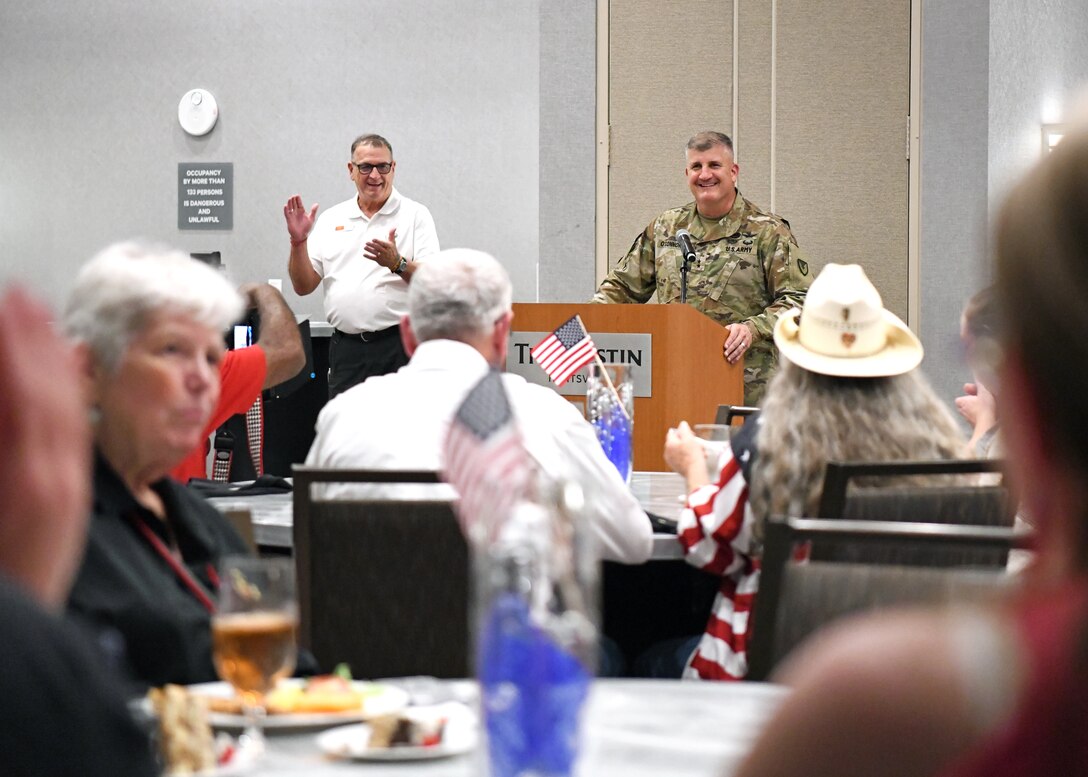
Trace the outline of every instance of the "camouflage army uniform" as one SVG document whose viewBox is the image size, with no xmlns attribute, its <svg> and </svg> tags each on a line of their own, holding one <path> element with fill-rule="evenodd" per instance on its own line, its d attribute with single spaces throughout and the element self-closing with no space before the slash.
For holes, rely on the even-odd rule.
<svg viewBox="0 0 1088 777">
<path fill-rule="evenodd" d="M 659 303 L 671 303 L 680 301 L 682 253 L 674 236 L 680 228 L 690 231 L 696 252 L 696 260 L 689 270 L 687 303 L 724 326 L 731 323 L 746 323 L 755 335 L 744 361 L 745 404 L 758 404 L 778 361 L 772 335 L 777 316 L 793 307 L 800 307 L 810 283 L 810 267 L 784 219 L 763 210 L 738 194 L 730 212 L 720 220 L 703 219 L 696 211 L 695 202 L 662 213 L 637 237 L 628 252 L 604 280 L 591 301 L 605 303 L 644 303 L 657 291 Z"/>
</svg>

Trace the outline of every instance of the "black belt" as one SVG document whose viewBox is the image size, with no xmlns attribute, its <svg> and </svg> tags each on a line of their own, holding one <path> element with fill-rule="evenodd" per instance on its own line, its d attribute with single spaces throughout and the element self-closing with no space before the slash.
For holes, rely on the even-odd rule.
<svg viewBox="0 0 1088 777">
<path fill-rule="evenodd" d="M 399 335 L 399 325 L 395 325 L 384 329 L 370 332 L 348 333 L 338 329 L 334 329 L 336 333 L 345 338 L 359 339 L 365 342 L 372 342 L 390 337 L 395 335 Z"/>
</svg>

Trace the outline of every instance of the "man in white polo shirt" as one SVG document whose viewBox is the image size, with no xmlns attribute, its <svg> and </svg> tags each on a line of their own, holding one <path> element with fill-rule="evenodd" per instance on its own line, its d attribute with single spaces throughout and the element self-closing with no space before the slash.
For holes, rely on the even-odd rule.
<svg viewBox="0 0 1088 777">
<path fill-rule="evenodd" d="M 303 297 L 323 285 L 326 317 L 335 330 L 330 341 L 329 398 L 372 376 L 394 372 L 409 361 L 399 334 L 399 321 L 407 312 L 407 289 L 418 263 L 440 251 L 433 218 L 426 207 L 401 195 L 393 186 L 396 164 L 389 141 L 379 135 L 367 134 L 353 140 L 348 170 L 358 195 L 330 208 L 317 219 L 317 203 L 308 211 L 297 193 L 283 207 L 291 244 L 288 272 L 295 292 Z"/>
</svg>

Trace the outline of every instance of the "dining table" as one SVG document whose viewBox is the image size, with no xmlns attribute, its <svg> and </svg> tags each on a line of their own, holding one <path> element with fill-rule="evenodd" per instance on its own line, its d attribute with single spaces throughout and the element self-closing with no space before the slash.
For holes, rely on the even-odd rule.
<svg viewBox="0 0 1088 777">
<path fill-rule="evenodd" d="M 689 637 L 703 632 L 720 580 L 686 563 L 673 527 L 682 510 L 685 497 L 685 483 L 680 475 L 670 472 L 632 472 L 629 484 L 632 493 L 647 514 L 655 516 L 655 528 L 649 563 L 637 565 L 609 562 L 602 564 L 602 630 L 615 644 L 623 656 L 624 672 L 631 670 L 639 656 L 649 647 L 666 640 Z M 293 549 L 293 504 L 291 491 L 250 496 L 243 485 L 235 495 L 213 497 L 208 500 L 223 512 L 238 511 L 249 514 L 255 543 L 263 554 L 290 554 Z"/>
<path fill-rule="evenodd" d="M 581 777 L 727 777 L 733 772 L 788 691 L 784 686 L 767 683 L 662 680 L 596 679 L 592 683 L 582 719 L 579 754 L 574 774 Z M 408 761 L 360 760 L 331 756 L 323 752 L 318 743 L 319 731 L 269 731 L 265 759 L 250 772 L 279 777 L 332 777 L 349 774 L 371 777 L 402 777 L 406 774 L 439 777 L 476 777 L 487 774 L 485 745 L 481 741 L 468 752 L 441 758 Z M 473 680 L 440 681 L 449 694 L 478 712 L 478 690 Z"/>
<path fill-rule="evenodd" d="M 291 491 L 254 495 L 246 494 L 244 485 L 240 485 L 238 492 L 232 495 L 212 497 L 207 500 L 222 511 L 246 511 L 250 513 L 255 541 L 259 548 L 289 552 L 293 545 L 293 505 Z M 629 484 L 633 494 L 646 512 L 664 519 L 662 523 L 675 522 L 682 508 L 685 491 L 683 477 L 671 472 L 633 472 Z M 674 560 L 683 557 L 674 533 L 655 532 L 651 560 Z"/>
</svg>

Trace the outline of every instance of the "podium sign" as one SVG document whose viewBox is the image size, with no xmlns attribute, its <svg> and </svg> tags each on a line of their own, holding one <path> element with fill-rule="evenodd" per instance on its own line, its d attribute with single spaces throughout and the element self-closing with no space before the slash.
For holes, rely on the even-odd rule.
<svg viewBox="0 0 1088 777">
<path fill-rule="evenodd" d="M 722 355 L 725 328 L 688 305 L 636 304 L 514 303 L 514 325 L 518 330 L 511 340 L 508 369 L 536 383 L 548 383 L 540 366 L 529 363 L 528 350 L 574 314 L 579 314 L 606 362 L 633 361 L 641 348 L 642 365 L 635 367 L 635 381 L 650 381 L 649 389 L 636 390 L 634 418 L 634 466 L 636 471 L 667 471 L 662 452 L 666 431 L 683 420 L 693 423 L 712 423 L 719 404 L 743 404 L 742 365 L 729 365 Z M 585 369 L 576 376 L 567 399 L 584 408 Z"/>
<path fill-rule="evenodd" d="M 651 335 L 640 333 L 619 333 L 597 332 L 590 330 L 589 334 L 592 338 L 602 362 L 606 364 L 624 364 L 630 366 L 635 397 L 651 397 L 653 360 Z M 527 382 L 554 387 L 547 375 L 531 358 L 530 350 L 549 335 L 550 331 L 536 332 L 511 331 L 505 371 L 522 376 Z M 561 395 L 582 397 L 586 395 L 589 366 L 582 368 L 561 386 L 555 387 Z"/>
</svg>

